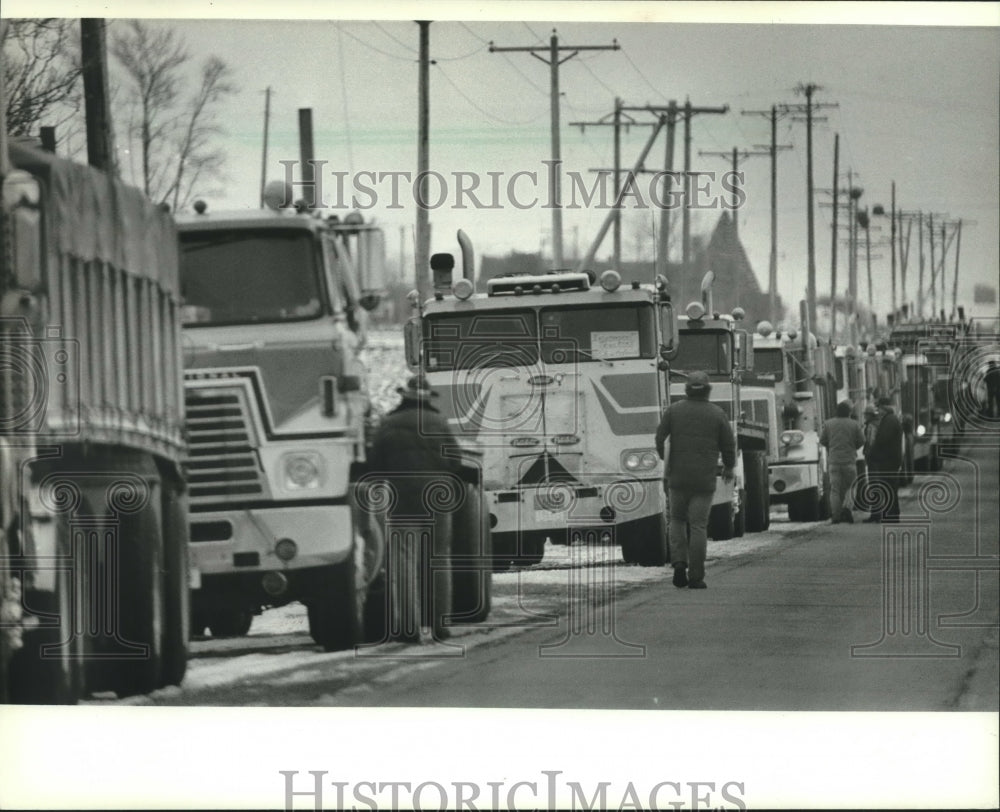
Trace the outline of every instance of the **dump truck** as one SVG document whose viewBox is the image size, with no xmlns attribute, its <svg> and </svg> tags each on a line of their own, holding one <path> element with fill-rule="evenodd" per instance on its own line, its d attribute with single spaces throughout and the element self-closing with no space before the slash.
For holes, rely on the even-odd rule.
<svg viewBox="0 0 1000 812">
<path fill-rule="evenodd" d="M 65 160 L 28 143 L 12 141 L 3 146 L 2 232 L 3 262 L 0 278 L 0 579 L 2 611 L 0 688 L 7 702 L 70 703 L 91 692 L 142 693 L 183 680 L 187 662 L 189 613 L 188 502 L 182 467 L 184 452 L 180 304 L 176 230 L 170 215 L 109 174 Z"/>
</svg>

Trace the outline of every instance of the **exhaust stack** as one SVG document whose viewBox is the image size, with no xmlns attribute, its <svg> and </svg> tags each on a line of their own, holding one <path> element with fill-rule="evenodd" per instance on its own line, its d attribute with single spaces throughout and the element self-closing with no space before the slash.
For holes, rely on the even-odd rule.
<svg viewBox="0 0 1000 812">
<path fill-rule="evenodd" d="M 701 285 L 702 303 L 709 318 L 714 315 L 713 296 L 712 288 L 715 276 L 714 271 L 709 270 L 703 278 Z"/>
<path fill-rule="evenodd" d="M 459 229 L 457 233 L 457 239 L 461 248 L 462 254 L 462 267 L 463 277 L 474 284 L 474 276 L 475 272 L 474 267 L 474 250 L 471 241 L 463 230 Z"/>
</svg>

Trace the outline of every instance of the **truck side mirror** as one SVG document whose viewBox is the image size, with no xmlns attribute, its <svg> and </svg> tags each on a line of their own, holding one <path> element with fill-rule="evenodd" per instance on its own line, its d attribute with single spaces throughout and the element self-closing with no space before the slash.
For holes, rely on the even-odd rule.
<svg viewBox="0 0 1000 812">
<path fill-rule="evenodd" d="M 662 302 L 657 305 L 660 339 L 660 357 L 666 360 L 672 360 L 677 354 L 679 350 L 679 327 L 671 302 Z"/>
<path fill-rule="evenodd" d="M 753 368 L 753 341 L 752 334 L 746 330 L 737 330 L 736 334 L 738 345 L 737 368 L 740 371 L 751 371 Z"/>
<path fill-rule="evenodd" d="M 411 318 L 404 326 L 404 342 L 406 363 L 411 372 L 418 372 L 420 364 L 420 354 L 421 326 L 419 318 Z"/>
</svg>

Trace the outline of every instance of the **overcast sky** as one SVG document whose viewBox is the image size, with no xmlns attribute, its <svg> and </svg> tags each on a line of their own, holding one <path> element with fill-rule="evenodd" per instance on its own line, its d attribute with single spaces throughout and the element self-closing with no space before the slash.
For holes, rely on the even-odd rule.
<svg viewBox="0 0 1000 812">
<path fill-rule="evenodd" d="M 641 7 L 663 21 L 627 22 L 622 6 L 588 3 L 550 5 L 516 4 L 488 7 L 451 3 L 431 9 L 439 19 L 431 25 L 430 166 L 450 184 L 441 207 L 432 212 L 432 251 L 455 250 L 455 229 L 466 229 L 479 254 L 552 249 L 544 160 L 550 159 L 549 67 L 527 53 L 489 53 L 487 45 L 528 46 L 546 43 L 554 28 L 562 45 L 621 45 L 620 51 L 584 51 L 563 63 L 560 73 L 563 170 L 593 185 L 592 169 L 612 166 L 612 128 L 570 126 L 610 115 L 617 95 L 629 106 L 690 100 L 696 106 L 730 106 L 728 115 L 697 115 L 692 122 L 692 169 L 723 173 L 731 161 L 697 153 L 753 149 L 771 140 L 768 120 L 741 112 L 805 100 L 794 89 L 805 82 L 820 85 L 814 101 L 837 106 L 818 111 L 814 134 L 814 179 L 818 188 L 832 187 L 834 134 L 840 135 L 840 166 L 865 190 L 860 204 L 890 206 L 890 182 L 895 181 L 899 208 L 962 218 L 959 302 L 969 305 L 974 281 L 996 285 L 1000 236 L 998 217 L 1000 55 L 997 4 L 943 4 L 915 15 L 910 4 L 889 4 L 889 14 L 865 13 L 864 20 L 938 22 L 939 26 L 671 23 L 662 4 Z M 166 21 L 182 34 L 195 58 L 218 55 L 233 69 L 240 91 L 224 108 L 226 179 L 208 198 L 213 209 L 258 205 L 265 88 L 272 87 L 268 178 L 284 176 L 280 162 L 298 158 L 297 109 L 313 109 L 316 159 L 327 161 L 322 194 L 331 207 L 340 202 L 332 171 L 346 172 L 343 201 L 350 208 L 352 185 L 362 172 L 416 172 L 418 26 L 410 20 L 185 20 Z M 778 159 L 779 293 L 792 302 L 804 294 L 806 264 L 806 125 L 786 116 L 778 124 L 778 142 L 794 146 Z M 770 159 L 758 155 L 744 161 L 746 201 L 739 212 L 741 235 L 762 287 L 766 287 L 770 239 Z M 392 260 L 404 249 L 410 273 L 415 213 L 411 184 L 401 180 L 395 209 L 389 179 L 377 184 L 378 202 L 365 212 L 385 225 Z M 655 209 L 649 205 L 625 213 L 623 258 L 652 258 Z M 564 212 L 565 255 L 585 251 L 607 212 L 585 207 Z M 455 171 L 480 176 L 479 200 L 490 204 L 490 172 L 501 173 L 499 208 L 456 210 Z M 832 209 L 816 205 L 818 291 L 829 291 Z M 872 263 L 877 310 L 888 309 L 889 248 L 876 246 Z M 638 125 L 622 136 L 622 164 L 632 165 L 649 136 L 650 127 Z M 788 19 L 788 9 L 737 3 L 738 19 Z M 696 20 L 734 19 L 731 5 L 694 6 Z M 960 20 L 954 8 L 973 10 L 992 27 L 939 27 Z M 907 281 L 908 300 L 915 297 L 918 262 L 914 235 Z M 719 209 L 694 214 L 694 231 L 705 232 L 715 224 Z M 327 12 L 334 5 L 281 5 L 282 14 Z M 665 144 L 661 133 L 645 166 L 663 168 Z M 620 21 L 568 22 L 584 13 L 621 16 Z M 945 267 L 949 306 L 956 244 L 953 240 Z M 521 175 L 510 199 L 506 185 L 517 171 L 538 172 L 537 184 Z M 846 287 L 847 248 L 840 248 L 837 288 Z M 678 126 L 675 168 L 683 166 L 682 130 Z M 859 294 L 868 297 L 862 246 Z M 405 7 L 379 6 L 379 12 L 408 17 Z M 887 220 L 871 239 L 889 240 Z M 147 14 L 141 2 L 119 13 Z M 563 201 L 569 198 L 571 179 L 563 178 Z M 347 6 L 342 13 L 363 14 L 365 7 Z M 611 253 L 610 234 L 598 256 Z M 819 192 L 817 204 L 830 202 L 830 194 Z M 843 11 L 833 19 L 857 21 Z M 522 20 L 488 21 L 501 15 Z M 355 202 L 371 205 L 364 193 Z"/>
</svg>

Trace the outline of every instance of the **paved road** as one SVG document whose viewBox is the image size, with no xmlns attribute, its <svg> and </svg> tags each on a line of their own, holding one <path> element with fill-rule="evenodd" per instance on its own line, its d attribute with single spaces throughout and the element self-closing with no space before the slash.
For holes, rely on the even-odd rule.
<svg viewBox="0 0 1000 812">
<path fill-rule="evenodd" d="M 385 654 L 414 654 L 414 661 L 319 654 L 301 635 L 271 638 L 256 652 L 248 641 L 228 641 L 245 659 L 236 681 L 226 660 L 200 668 L 191 684 L 137 700 L 143 704 L 234 705 L 454 706 L 460 707 L 915 711 L 924 710 L 997 710 L 998 480 L 996 450 L 981 450 L 948 462 L 944 472 L 909 490 L 901 525 L 799 525 L 762 548 L 709 564 L 707 591 L 675 589 L 664 574 L 623 585 L 612 603 L 565 602 L 565 585 L 527 610 L 560 612 L 559 622 L 538 622 L 527 630 L 498 629 L 464 640 L 474 642 L 460 657 L 450 648 L 385 648 Z M 602 588 L 610 576 L 626 580 L 626 571 L 594 567 L 581 571 L 575 594 L 587 596 L 587 578 Z"/>
</svg>

